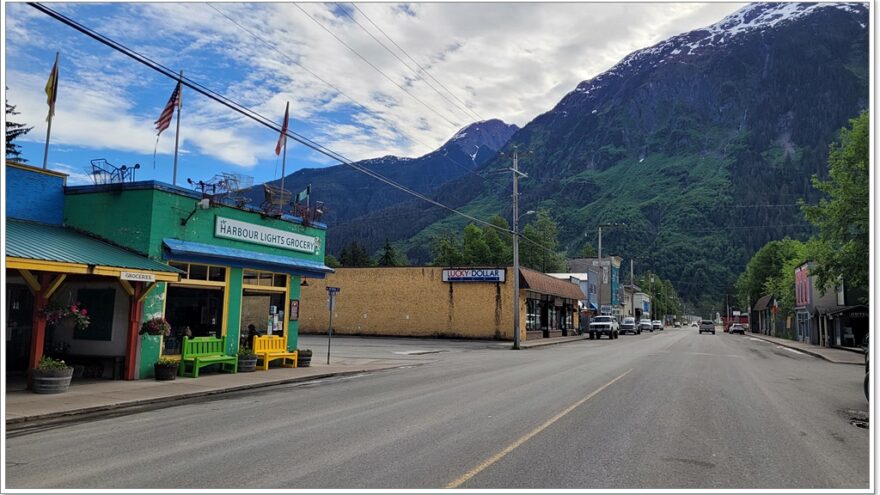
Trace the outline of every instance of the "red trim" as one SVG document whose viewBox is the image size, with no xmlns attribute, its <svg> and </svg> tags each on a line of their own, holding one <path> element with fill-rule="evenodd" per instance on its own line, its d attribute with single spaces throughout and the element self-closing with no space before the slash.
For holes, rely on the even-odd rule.
<svg viewBox="0 0 880 495">
<path fill-rule="evenodd" d="M 36 368 L 42 356 L 45 342 L 46 328 L 46 320 L 42 313 L 48 302 L 44 295 L 46 290 L 52 279 L 50 273 L 41 273 L 37 276 L 41 289 L 35 295 L 32 317 L 32 335 L 27 380 L 27 388 L 31 389 L 32 379 L 30 370 Z"/>
<path fill-rule="evenodd" d="M 144 289 L 143 282 L 136 282 L 133 284 L 134 292 L 130 297 L 129 318 L 129 325 L 127 335 L 125 363 L 125 371 L 124 376 L 126 380 L 132 380 L 136 379 L 137 363 L 137 353 L 138 335 L 142 318 L 143 304 L 140 299 Z"/>
</svg>

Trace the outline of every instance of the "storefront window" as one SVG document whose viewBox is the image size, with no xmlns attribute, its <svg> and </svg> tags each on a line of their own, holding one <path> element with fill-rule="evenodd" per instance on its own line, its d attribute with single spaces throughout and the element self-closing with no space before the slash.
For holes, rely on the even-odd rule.
<svg viewBox="0 0 880 495">
<path fill-rule="evenodd" d="M 220 337 L 223 332 L 223 308 L 225 292 L 226 267 L 202 264 L 175 262 L 171 261 L 170 265 L 183 271 L 180 283 L 169 284 L 166 299 L 165 317 L 172 327 L 171 334 L 163 339 L 163 355 L 175 355 L 180 353 L 183 337 L 198 337 L 203 336 Z"/>
</svg>

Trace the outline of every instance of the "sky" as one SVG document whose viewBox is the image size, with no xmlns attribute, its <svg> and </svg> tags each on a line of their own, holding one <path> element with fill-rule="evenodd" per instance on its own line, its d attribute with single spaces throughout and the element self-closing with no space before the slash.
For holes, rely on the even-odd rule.
<svg viewBox="0 0 880 495">
<path fill-rule="evenodd" d="M 434 150 L 470 123 L 495 118 L 522 126 L 553 107 L 580 82 L 599 75 L 633 51 L 650 46 L 674 35 L 707 26 L 746 5 L 742 3 L 229 3 L 168 3 L 50 3 L 46 6 L 107 37 L 280 124 L 286 103 L 290 103 L 290 129 L 349 159 L 358 160 L 390 155 L 416 157 Z M 60 55 L 58 100 L 49 143 L 48 168 L 70 174 L 68 185 L 89 183 L 90 160 L 103 159 L 116 166 L 140 164 L 136 179 L 172 182 L 175 122 L 156 140 L 155 122 L 173 91 L 175 81 L 84 35 L 24 3 L 7 2 L 3 22 L 5 99 L 19 111 L 11 120 L 34 128 L 16 141 L 30 165 L 42 166 L 47 126 L 46 83 L 57 51 Z M 209 179 L 219 173 L 239 173 L 259 183 L 281 177 L 282 159 L 274 154 L 279 134 L 185 87 L 181 115 L 177 184 Z M 332 166 L 338 162 L 289 140 L 285 171 Z"/>
</svg>

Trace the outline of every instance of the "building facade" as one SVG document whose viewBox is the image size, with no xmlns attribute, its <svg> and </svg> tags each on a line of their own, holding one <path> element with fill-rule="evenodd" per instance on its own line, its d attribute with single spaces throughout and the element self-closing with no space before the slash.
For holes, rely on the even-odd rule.
<svg viewBox="0 0 880 495">
<path fill-rule="evenodd" d="M 425 337 L 469 338 L 514 340 L 512 268 L 381 267 L 377 268 L 341 268 L 324 279 L 312 281 L 301 292 L 302 315 L 299 330 L 304 333 L 327 333 L 330 322 L 327 287 L 338 287 L 341 291 L 334 297 L 333 332 L 338 334 Z M 577 284 L 524 268 L 520 272 L 520 340 L 575 334 L 578 323 L 577 306 L 584 296 Z"/>
</svg>

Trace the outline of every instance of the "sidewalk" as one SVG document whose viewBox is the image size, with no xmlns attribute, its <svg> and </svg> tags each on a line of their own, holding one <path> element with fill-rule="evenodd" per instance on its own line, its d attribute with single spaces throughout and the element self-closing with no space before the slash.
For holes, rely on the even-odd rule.
<svg viewBox="0 0 880 495">
<path fill-rule="evenodd" d="M 395 368 L 412 365 L 412 361 L 384 359 L 343 359 L 328 365 L 312 361 L 311 366 L 298 368 L 272 368 L 267 371 L 231 374 L 221 373 L 203 375 L 198 378 L 179 377 L 172 381 L 158 381 L 150 379 L 129 381 L 115 380 L 73 381 L 67 393 L 57 394 L 36 394 L 15 386 L 7 381 L 5 414 L 7 431 L 73 420 L 80 417 L 109 415 L 116 411 L 231 392 L 270 386 Z"/>
<path fill-rule="evenodd" d="M 842 364 L 850 364 L 864 366 L 864 354 L 842 349 L 828 348 L 800 342 L 753 333 L 747 333 L 746 335 L 805 353 L 825 360 L 833 363 Z"/>
</svg>

